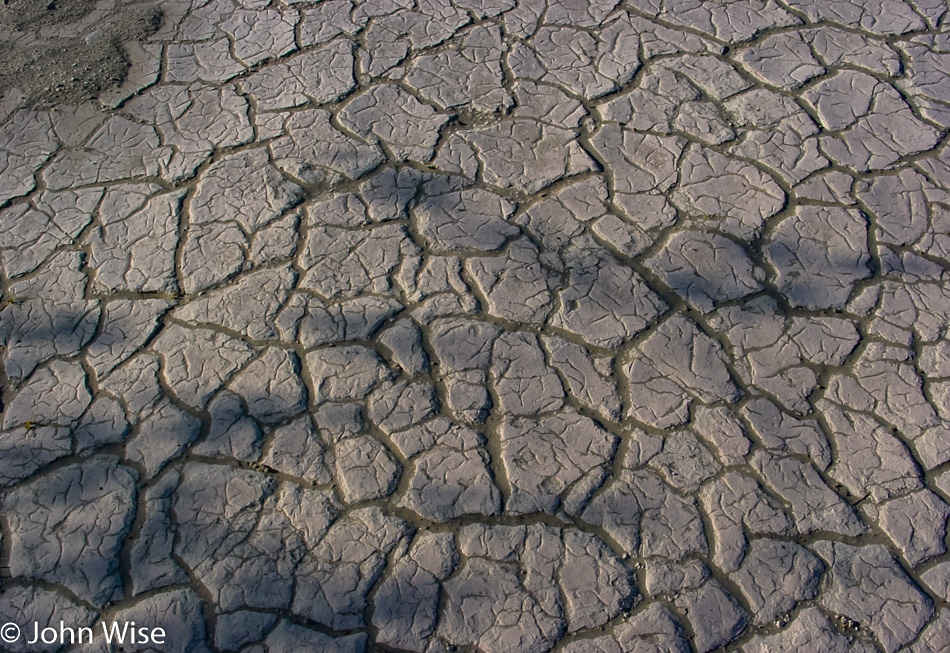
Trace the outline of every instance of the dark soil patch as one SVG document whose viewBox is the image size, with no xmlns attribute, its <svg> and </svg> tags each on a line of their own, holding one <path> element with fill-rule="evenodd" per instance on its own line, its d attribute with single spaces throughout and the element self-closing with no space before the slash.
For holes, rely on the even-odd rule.
<svg viewBox="0 0 950 653">
<path fill-rule="evenodd" d="M 119 6 L 108 16 L 89 25 L 82 24 L 94 9 L 97 2 L 86 0 L 0 0 L 0 30 L 5 38 L 0 39 L 0 94 L 14 86 L 25 94 L 28 104 L 38 108 L 61 104 L 77 104 L 97 96 L 104 90 L 119 85 L 124 79 L 129 65 L 122 42 L 143 40 L 161 26 L 162 14 L 158 5 Z M 52 37 L 39 34 L 41 28 L 57 27 L 63 36 Z"/>
</svg>

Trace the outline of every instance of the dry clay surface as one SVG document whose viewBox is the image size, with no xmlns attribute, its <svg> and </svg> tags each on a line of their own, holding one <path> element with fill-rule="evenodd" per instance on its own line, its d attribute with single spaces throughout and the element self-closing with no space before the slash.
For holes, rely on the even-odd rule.
<svg viewBox="0 0 950 653">
<path fill-rule="evenodd" d="M 161 27 L 125 49 L 129 67 L 122 84 L 87 102 L 43 108 L 12 87 L 0 101 L 0 344 L 4 391 L 0 427 L 0 622 L 80 625 L 119 620 L 166 628 L 164 651 L 502 653 L 795 652 L 936 652 L 950 649 L 950 566 L 946 532 L 950 495 L 950 15 L 941 0 L 325 0 L 161 2 Z M 97 3 L 100 17 L 144 9 Z M 74 651 L 109 651 L 101 636 Z M 54 650 L 18 641 L 5 651 Z"/>
</svg>

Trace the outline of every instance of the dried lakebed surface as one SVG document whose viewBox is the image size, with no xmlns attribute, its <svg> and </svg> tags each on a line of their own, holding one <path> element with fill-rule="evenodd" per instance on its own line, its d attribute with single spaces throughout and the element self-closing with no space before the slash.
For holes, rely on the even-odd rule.
<svg viewBox="0 0 950 653">
<path fill-rule="evenodd" d="M 950 13 L 938 0 L 595 0 L 401 0 L 298 2 L 217 0 L 160 6 L 80 3 L 55 29 L 98 29 L 118 16 L 151 17 L 146 30 L 109 32 L 100 55 L 129 33 L 113 85 L 72 75 L 71 105 L 10 82 L 0 102 L 0 333 L 3 391 L 0 419 L 0 622 L 78 627 L 125 621 L 166 629 L 165 652 L 361 651 L 626 653 L 660 651 L 946 651 L 950 646 L 950 558 L 946 553 L 950 490 Z M 8 44 L 59 38 L 24 18 Z M 102 636 L 70 650 L 108 651 Z M 4 650 L 54 650 L 19 640 Z"/>
</svg>

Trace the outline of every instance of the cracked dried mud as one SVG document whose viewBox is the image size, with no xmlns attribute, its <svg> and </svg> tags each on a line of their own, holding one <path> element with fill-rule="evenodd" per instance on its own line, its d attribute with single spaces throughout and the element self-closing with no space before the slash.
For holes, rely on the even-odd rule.
<svg viewBox="0 0 950 653">
<path fill-rule="evenodd" d="M 950 9 L 944 0 L 206 0 L 157 2 L 12 2 L 0 10 L 0 292 L 0 619 L 23 630 L 3 651 L 59 651 L 62 642 L 27 643 L 34 626 L 94 627 L 95 640 L 65 647 L 83 653 L 113 651 L 99 625 L 126 621 L 165 629 L 164 642 L 120 648 L 175 653 L 411 652 L 420 653 L 882 652 L 934 653 L 950 650 Z"/>
</svg>

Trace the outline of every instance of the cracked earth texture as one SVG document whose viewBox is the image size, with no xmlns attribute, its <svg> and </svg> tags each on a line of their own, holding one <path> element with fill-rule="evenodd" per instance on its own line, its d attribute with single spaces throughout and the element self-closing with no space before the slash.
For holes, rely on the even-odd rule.
<svg viewBox="0 0 950 653">
<path fill-rule="evenodd" d="M 4 390 L 0 429 L 1 621 L 82 626 L 123 619 L 167 629 L 164 651 L 590 653 L 673 651 L 937 652 L 950 649 L 950 557 L 947 553 L 950 479 L 950 13 L 942 0 L 325 0 L 163 2 L 164 24 L 143 42 L 127 45 L 131 65 L 124 83 L 79 106 L 30 109 L 12 89 L 0 104 L 0 333 Z M 107 651 L 101 637 L 72 651 Z M 53 650 L 18 642 L 6 650 Z"/>
</svg>

